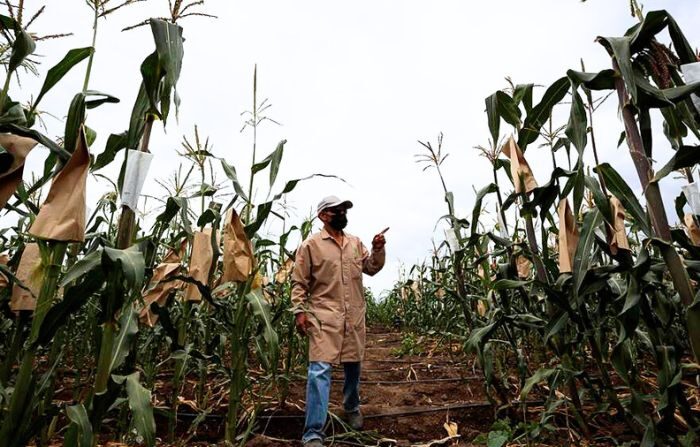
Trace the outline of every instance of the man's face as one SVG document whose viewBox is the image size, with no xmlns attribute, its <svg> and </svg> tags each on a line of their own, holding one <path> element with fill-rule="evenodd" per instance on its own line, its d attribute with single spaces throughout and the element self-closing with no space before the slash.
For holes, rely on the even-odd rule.
<svg viewBox="0 0 700 447">
<path fill-rule="evenodd" d="M 324 210 L 319 214 L 319 218 L 326 224 L 330 225 L 334 229 L 339 231 L 345 228 L 347 224 L 347 208 L 344 206 L 336 206 Z"/>
</svg>

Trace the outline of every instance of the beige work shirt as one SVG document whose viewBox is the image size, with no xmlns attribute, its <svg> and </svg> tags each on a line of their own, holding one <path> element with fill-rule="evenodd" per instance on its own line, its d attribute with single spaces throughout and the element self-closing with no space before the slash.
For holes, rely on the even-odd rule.
<svg viewBox="0 0 700 447">
<path fill-rule="evenodd" d="M 345 233 L 342 246 L 323 228 L 319 233 L 314 234 L 302 243 L 297 251 L 294 270 L 292 274 L 292 301 L 295 313 L 305 311 L 313 327 L 309 328 L 309 361 L 321 361 L 330 363 L 357 362 L 363 360 L 365 348 L 365 303 L 362 274 L 374 275 L 382 269 L 385 261 L 385 248 L 368 252 L 358 237 Z"/>
</svg>

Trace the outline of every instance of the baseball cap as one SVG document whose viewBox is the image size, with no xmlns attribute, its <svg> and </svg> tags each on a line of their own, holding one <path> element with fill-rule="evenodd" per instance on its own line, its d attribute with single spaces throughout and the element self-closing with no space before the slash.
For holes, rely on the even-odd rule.
<svg viewBox="0 0 700 447">
<path fill-rule="evenodd" d="M 337 207 L 335 206 L 343 205 L 347 208 L 353 208 L 353 203 L 348 200 L 341 200 L 339 197 L 331 195 L 324 198 L 320 201 L 317 208 L 317 212 L 321 213 L 320 212 L 328 208 Z"/>
</svg>

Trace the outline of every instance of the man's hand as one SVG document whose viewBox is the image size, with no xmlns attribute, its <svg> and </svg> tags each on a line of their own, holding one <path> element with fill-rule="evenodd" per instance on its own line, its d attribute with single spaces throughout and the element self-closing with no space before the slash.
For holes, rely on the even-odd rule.
<svg viewBox="0 0 700 447">
<path fill-rule="evenodd" d="M 374 236 L 373 240 L 372 241 L 372 245 L 373 249 L 378 250 L 380 250 L 384 248 L 386 241 L 383 232 Z"/>
<path fill-rule="evenodd" d="M 311 323 L 304 312 L 300 312 L 295 315 L 295 321 L 297 330 L 301 335 L 306 336 L 308 335 L 308 329 Z"/>
</svg>

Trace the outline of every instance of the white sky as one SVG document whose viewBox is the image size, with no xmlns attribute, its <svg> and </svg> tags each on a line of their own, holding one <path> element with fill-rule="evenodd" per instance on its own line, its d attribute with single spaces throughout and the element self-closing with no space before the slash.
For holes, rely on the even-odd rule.
<svg viewBox="0 0 700 447">
<path fill-rule="evenodd" d="M 207 0 L 204 11 L 219 16 L 216 20 L 194 17 L 182 21 L 186 43 L 179 93 L 182 98 L 179 123 L 172 118 L 165 133 L 157 123 L 150 148 L 155 156 L 145 191 L 160 196 L 164 194 L 153 179 L 169 176 L 183 160 L 176 155 L 183 134 L 192 136 L 194 123 L 211 141 L 214 153 L 235 165 L 245 185 L 250 164 L 252 133 L 239 133 L 244 120 L 239 113 L 252 108 L 252 72 L 257 62 L 259 99 L 269 98 L 273 106 L 267 114 L 282 124 L 259 127 L 258 160 L 273 150 L 280 138 L 288 141 L 275 192 L 288 180 L 314 173 L 336 174 L 348 181 L 311 180 L 288 195 L 288 203 L 297 210 L 290 223 L 300 223 L 326 194 L 335 194 L 354 200 L 348 230 L 369 244 L 373 234 L 389 225 L 386 269 L 366 282 L 376 293 L 393 285 L 401 262 L 407 267 L 428 257 L 433 238 L 438 245 L 444 237 L 436 222 L 447 210 L 435 171 L 422 172 L 413 155 L 423 151 L 417 140 L 435 142 L 439 132 L 445 132 L 443 151 L 451 154 L 443 168 L 448 188 L 454 192 L 458 216 L 471 218 L 474 191 L 492 181 L 489 163 L 472 148 L 489 138 L 483 99 L 506 85 L 503 77 L 510 76 L 515 82 L 548 85 L 585 60 L 588 72 L 611 67 L 606 51 L 593 40 L 599 35 L 618 36 L 636 22 L 629 15 L 628 0 L 502 0 L 480 1 L 360 0 L 352 2 L 267 0 L 243 1 Z M 125 130 L 140 81 L 139 64 L 155 47 L 148 27 L 124 33 L 119 30 L 149 17 L 167 15 L 167 0 L 151 0 L 122 10 L 100 24 L 91 88 L 118 96 L 123 102 L 90 111 L 87 122 L 100 135 L 91 152 L 102 153 L 107 135 Z M 39 43 L 37 53 L 42 54 L 42 78 L 23 76 L 21 89 L 14 85 L 10 94 L 23 102 L 38 94 L 45 71 L 61 59 L 68 49 L 90 45 L 92 17 L 83 0 L 54 0 L 45 2 L 25 1 L 30 16 L 44 2 L 48 10 L 29 30 L 40 34 L 74 32 L 72 37 Z M 612 163 L 637 189 L 639 184 L 626 148 L 615 149 L 622 126 L 612 99 L 595 117 L 601 161 Z M 42 101 L 42 108 L 58 118 L 47 118 L 49 136 L 61 136 L 70 98 L 81 89 L 86 64 L 82 64 Z M 645 10 L 666 8 L 676 17 L 693 46 L 700 45 L 700 9 L 696 0 L 646 1 Z M 541 185 L 549 181 L 551 155 L 533 143 L 526 154 Z M 663 134 L 657 134 L 655 156 L 662 165 L 671 156 Z M 105 182 L 92 178 L 89 184 L 90 208 L 105 189 Z M 680 189 L 676 182 L 663 182 L 668 209 Z M 33 151 L 27 165 L 36 169 L 42 165 L 46 150 Z M 267 174 L 260 175 L 256 198 L 263 202 L 267 193 Z M 563 106 L 558 124 L 565 124 L 569 108 Z M 502 136 L 511 129 L 502 122 Z M 492 198 L 486 204 L 493 217 Z M 116 168 L 102 171 L 115 176 Z M 535 103 L 544 91 L 536 90 Z"/>
</svg>

